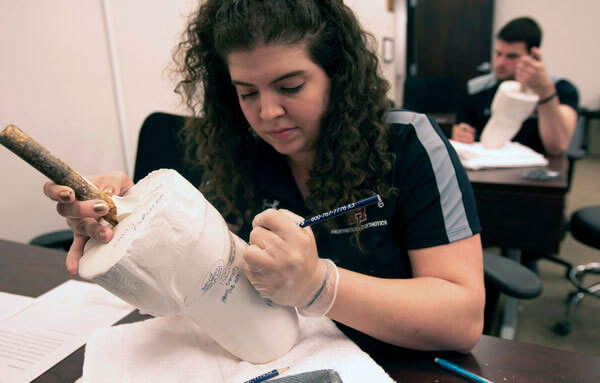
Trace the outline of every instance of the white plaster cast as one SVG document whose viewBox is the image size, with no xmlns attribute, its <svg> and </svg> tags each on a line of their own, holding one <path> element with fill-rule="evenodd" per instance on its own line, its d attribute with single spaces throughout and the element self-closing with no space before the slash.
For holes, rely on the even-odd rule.
<svg viewBox="0 0 600 383">
<path fill-rule="evenodd" d="M 504 81 L 499 87 L 494 97 L 491 107 L 491 116 L 488 122 L 482 131 L 481 140 L 482 145 L 487 149 L 498 149 L 502 147 L 512 139 L 518 132 L 522 124 L 532 113 L 539 99 L 537 95 L 530 90 L 524 89 L 518 81 Z"/>
<path fill-rule="evenodd" d="M 264 363 L 282 356 L 294 345 L 298 332 L 298 320 L 295 308 L 279 306 L 261 297 L 242 272 L 242 251 L 247 244 L 229 230 L 221 215 L 196 188 L 174 170 L 163 169 L 151 173 L 132 187 L 125 198 L 114 198 L 120 217 L 111 242 L 104 244 L 89 240 L 79 267 L 80 276 L 97 283 L 112 293 L 145 312 L 157 316 L 183 315 L 190 318 L 227 350 L 241 359 L 254 363 Z"/>
</svg>

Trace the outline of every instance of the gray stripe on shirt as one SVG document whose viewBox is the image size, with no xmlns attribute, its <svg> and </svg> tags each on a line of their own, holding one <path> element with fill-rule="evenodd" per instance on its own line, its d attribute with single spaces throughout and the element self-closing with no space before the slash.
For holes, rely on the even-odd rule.
<svg viewBox="0 0 600 383">
<path fill-rule="evenodd" d="M 447 235 L 450 242 L 452 242 L 474 235 L 467 218 L 465 207 L 462 200 L 462 193 L 459 186 L 455 170 L 450 157 L 446 146 L 433 127 L 426 115 L 405 111 L 392 111 L 387 116 L 387 123 L 391 124 L 396 123 L 409 125 L 413 126 L 419 140 L 425 149 L 432 165 L 440 197 L 441 207 Z"/>
<path fill-rule="evenodd" d="M 469 95 L 473 95 L 480 92 L 491 88 L 496 85 L 498 81 L 494 73 L 482 75 L 471 79 L 467 82 L 467 89 Z"/>
</svg>

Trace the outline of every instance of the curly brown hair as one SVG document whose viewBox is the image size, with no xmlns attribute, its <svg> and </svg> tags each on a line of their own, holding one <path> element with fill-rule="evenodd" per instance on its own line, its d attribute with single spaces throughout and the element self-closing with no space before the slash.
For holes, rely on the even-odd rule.
<svg viewBox="0 0 600 383">
<path fill-rule="evenodd" d="M 329 105 L 322 118 L 316 156 L 308 185 L 310 194 L 305 203 L 311 212 L 318 213 L 376 193 L 386 197 L 389 193 L 388 178 L 394 158 L 388 147 L 388 127 L 384 121 L 390 104 L 386 96 L 389 86 L 380 74 L 373 37 L 362 29 L 353 12 L 339 0 L 206 0 L 191 17 L 182 42 L 178 45 L 175 55 L 179 68 L 177 72 L 182 78 L 176 89 L 194 115 L 202 117 L 188 120 L 184 129 L 184 136 L 192 157 L 202 167 L 203 178 L 199 189 L 212 201 L 218 203 L 224 215 L 236 220 L 238 229 L 243 218 L 250 220 L 259 207 L 255 205 L 252 177 L 252 169 L 259 154 L 270 147 L 253 134 L 240 108 L 236 91 L 231 82 L 226 61 L 227 55 L 236 50 L 249 50 L 261 44 L 305 44 L 312 61 L 321 66 L 330 78 L 331 88 Z"/>
</svg>

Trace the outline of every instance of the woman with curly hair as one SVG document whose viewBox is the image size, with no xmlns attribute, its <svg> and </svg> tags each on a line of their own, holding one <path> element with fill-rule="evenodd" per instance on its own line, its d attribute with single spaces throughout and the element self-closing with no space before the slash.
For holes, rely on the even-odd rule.
<svg viewBox="0 0 600 383">
<path fill-rule="evenodd" d="M 369 35 L 361 27 L 351 10 L 339 0 L 206 0 L 192 16 L 176 55 L 182 79 L 177 88 L 196 119 L 189 119 L 183 131 L 191 159 L 200 167 L 203 175 L 200 191 L 221 210 L 233 231 L 250 242 L 244 254 L 246 276 L 262 296 L 278 304 L 297 307 L 300 314 L 311 316 L 327 315 L 352 337 L 360 333 L 395 345 L 424 350 L 470 350 L 482 334 L 484 298 L 482 255 L 479 233 L 480 229 L 470 184 L 456 156 L 436 124 L 426 116 L 406 111 L 389 111 L 388 83 L 381 77 Z M 60 204 L 59 213 L 67 218 L 76 235 L 66 260 L 69 272 L 76 272 L 85 242 L 89 236 L 108 243 L 114 232 L 96 221 L 107 212 L 97 208 L 103 201 L 74 201 L 71 189 L 48 182 L 44 193 Z M 378 193 L 382 198 L 384 207 L 370 206 L 323 224 L 302 228 L 297 224 L 301 219 Z M 114 172 L 96 180 L 100 187 L 122 195 L 133 183 L 122 173 Z"/>
</svg>

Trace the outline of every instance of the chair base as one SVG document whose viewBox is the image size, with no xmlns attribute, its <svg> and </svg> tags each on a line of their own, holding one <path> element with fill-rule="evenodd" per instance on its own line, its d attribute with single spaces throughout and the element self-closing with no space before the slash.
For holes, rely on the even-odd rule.
<svg viewBox="0 0 600 383">
<path fill-rule="evenodd" d="M 596 262 L 586 264 L 577 266 L 570 270 L 569 275 L 570 280 L 580 292 L 594 296 L 600 299 L 600 282 L 597 282 L 590 286 L 586 286 L 584 283 L 584 279 L 587 275 L 592 274 L 596 274 L 600 275 L 600 263 Z"/>
<path fill-rule="evenodd" d="M 581 301 L 586 295 L 590 295 L 594 297 L 600 298 L 600 282 L 596 282 L 589 286 L 585 285 L 584 280 L 587 274 L 600 274 L 600 263 L 588 263 L 590 264 L 580 265 L 572 268 L 569 273 L 569 279 L 577 289 L 577 290 L 568 294 L 566 305 L 565 319 L 555 324 L 552 330 L 558 335 L 566 336 L 570 334 L 572 330 L 570 319 L 573 312 L 578 306 Z"/>
<path fill-rule="evenodd" d="M 518 322 L 518 315 L 519 299 L 514 296 L 507 296 L 505 302 L 502 323 L 499 336 L 503 339 L 513 340 L 515 339 Z M 521 263 L 521 251 L 517 249 L 505 249 L 506 257 L 511 259 L 517 263 Z M 535 297 L 541 293 L 541 282 L 538 277 L 537 282 L 539 284 L 539 288 Z"/>
</svg>

